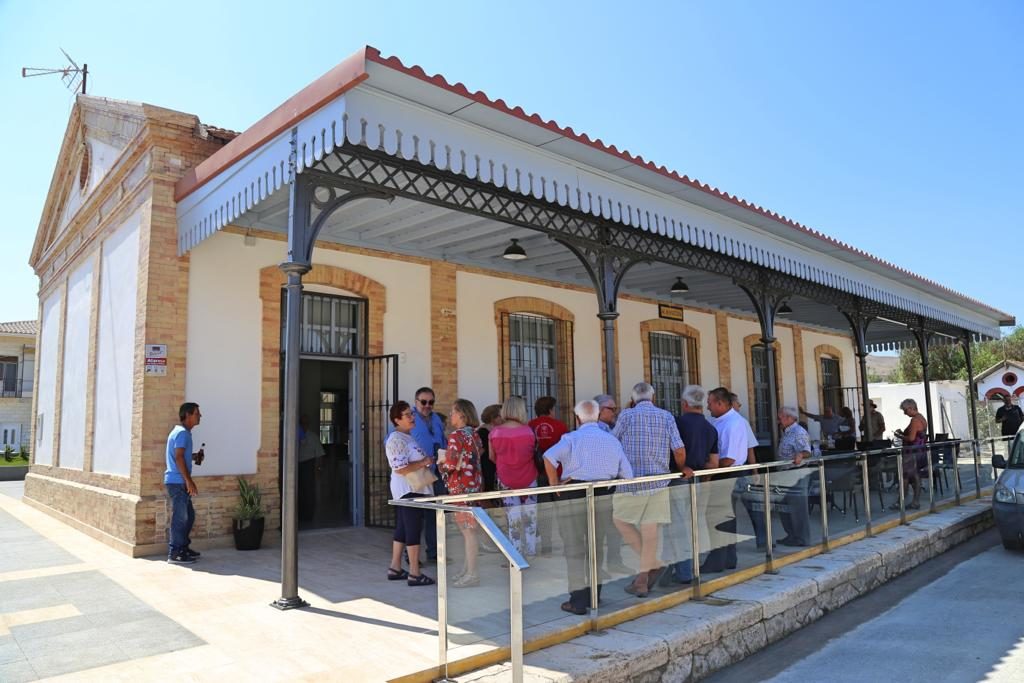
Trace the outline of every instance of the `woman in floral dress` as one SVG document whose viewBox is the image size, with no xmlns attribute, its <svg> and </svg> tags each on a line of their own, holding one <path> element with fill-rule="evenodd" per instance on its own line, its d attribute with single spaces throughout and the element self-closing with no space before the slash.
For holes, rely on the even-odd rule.
<svg viewBox="0 0 1024 683">
<path fill-rule="evenodd" d="M 476 493 L 482 491 L 483 485 L 480 457 L 482 446 L 475 429 L 480 425 L 476 409 L 472 402 L 458 398 L 452 405 L 449 420 L 455 430 L 449 435 L 444 461 L 437 464 L 450 494 L 457 495 Z M 476 519 L 469 511 L 455 513 L 455 523 L 463 534 L 465 545 L 465 563 L 462 571 L 453 582 L 454 587 L 468 587 L 480 585 L 477 567 L 478 547 Z"/>
</svg>

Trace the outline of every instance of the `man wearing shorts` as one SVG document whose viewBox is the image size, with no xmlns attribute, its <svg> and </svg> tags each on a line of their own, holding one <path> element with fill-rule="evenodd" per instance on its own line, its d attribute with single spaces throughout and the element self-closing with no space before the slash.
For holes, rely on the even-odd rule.
<svg viewBox="0 0 1024 683">
<path fill-rule="evenodd" d="M 633 407 L 622 411 L 612 433 L 620 440 L 635 477 L 670 474 L 669 459 L 673 457 L 684 477 L 691 478 L 694 472 L 685 464 L 685 449 L 672 413 L 654 406 L 655 389 L 649 384 L 641 381 L 632 388 Z M 614 522 L 624 539 L 640 558 L 639 574 L 625 590 L 638 597 L 645 597 L 656 584 L 665 570 L 658 558 L 658 545 L 661 525 L 671 523 L 669 491 L 667 481 L 623 485 L 618 487 L 613 504 Z"/>
</svg>

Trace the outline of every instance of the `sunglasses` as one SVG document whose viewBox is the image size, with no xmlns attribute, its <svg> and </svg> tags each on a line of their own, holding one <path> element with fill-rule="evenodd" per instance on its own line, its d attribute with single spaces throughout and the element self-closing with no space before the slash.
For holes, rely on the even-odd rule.
<svg viewBox="0 0 1024 683">
<path fill-rule="evenodd" d="M 432 406 L 435 404 L 435 400 L 418 400 L 418 403 L 422 405 L 427 405 Z"/>
<path fill-rule="evenodd" d="M 405 418 L 412 418 L 414 414 L 410 411 L 403 411 L 400 415 L 400 417 Z"/>
</svg>

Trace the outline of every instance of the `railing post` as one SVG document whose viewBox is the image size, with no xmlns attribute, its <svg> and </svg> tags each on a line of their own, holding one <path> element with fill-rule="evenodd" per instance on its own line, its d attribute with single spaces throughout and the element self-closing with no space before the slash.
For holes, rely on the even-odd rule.
<svg viewBox="0 0 1024 683">
<path fill-rule="evenodd" d="M 510 613 L 511 631 L 510 636 L 512 676 L 513 683 L 523 683 L 524 678 L 523 665 L 523 618 L 522 609 L 523 603 L 521 570 L 514 562 L 510 562 Z"/>
<path fill-rule="evenodd" d="M 955 503 L 957 506 L 961 506 L 961 484 L 959 472 L 959 455 L 962 442 L 958 442 L 955 446 L 952 461 L 953 459 L 953 466 L 955 499 Z"/>
<path fill-rule="evenodd" d="M 774 567 L 773 552 L 773 541 L 771 511 L 770 484 L 770 477 L 769 470 L 766 469 L 763 475 L 763 500 L 764 506 L 765 542 L 766 564 L 766 573 L 771 574 L 777 573 Z"/>
<path fill-rule="evenodd" d="M 590 579 L 591 630 L 596 630 L 598 616 L 599 602 L 598 588 L 599 584 L 599 575 L 597 551 L 596 506 L 594 487 L 591 485 L 586 488 L 586 503 L 588 546 L 588 563 Z"/>
<path fill-rule="evenodd" d="M 865 523 L 865 530 L 867 538 L 873 536 L 870 493 L 868 459 L 867 455 L 863 455 L 861 460 L 862 482 L 862 493 L 864 505 Z"/>
<path fill-rule="evenodd" d="M 689 488 L 690 496 L 691 553 L 692 581 L 692 599 L 696 601 L 704 600 L 701 590 L 700 561 L 699 557 L 700 549 L 698 537 L 699 528 L 698 521 L 698 502 L 697 498 L 700 485 L 696 476 Z"/>
<path fill-rule="evenodd" d="M 899 514 L 900 524 L 906 524 L 905 495 L 905 485 L 903 467 L 903 462 L 905 455 L 901 449 L 897 456 L 897 475 L 899 491 L 899 495 L 898 499 L 899 505 Z M 911 453 L 911 458 L 916 458 L 915 454 Z M 914 464 L 916 469 L 916 460 Z"/>
<path fill-rule="evenodd" d="M 819 503 L 821 508 L 822 542 L 824 549 L 826 552 L 830 549 L 829 536 L 828 511 L 825 468 L 824 461 L 819 460 L 818 465 L 819 487 Z"/>
<path fill-rule="evenodd" d="M 933 467 L 934 444 L 930 444 L 926 446 L 927 466 L 927 470 L 929 481 L 929 512 L 934 513 L 936 509 L 934 490 L 935 486 L 935 479 Z"/>
<path fill-rule="evenodd" d="M 438 649 L 439 665 L 445 669 L 445 677 L 447 680 L 448 648 L 447 615 L 447 563 L 446 540 L 446 529 L 445 510 L 436 508 L 435 515 L 437 558 L 437 579 Z"/>
<path fill-rule="evenodd" d="M 975 500 L 981 500 L 981 439 L 975 438 L 974 442 L 971 445 L 971 449 L 974 453 L 974 494 Z"/>
</svg>

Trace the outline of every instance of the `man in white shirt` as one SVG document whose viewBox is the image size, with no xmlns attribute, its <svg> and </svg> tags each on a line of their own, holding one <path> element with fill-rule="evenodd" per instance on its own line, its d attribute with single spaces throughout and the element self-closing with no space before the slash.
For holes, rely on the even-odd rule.
<svg viewBox="0 0 1024 683">
<path fill-rule="evenodd" d="M 701 567 L 701 573 L 716 573 L 737 567 L 736 546 L 736 517 L 731 495 L 736 482 L 730 477 L 709 482 L 711 488 L 708 498 L 707 517 L 711 542 L 711 550 Z M 708 393 L 707 403 L 719 438 L 719 468 L 725 468 L 744 465 L 747 461 L 749 443 L 748 436 L 749 425 L 743 417 L 732 408 L 732 394 L 726 387 L 718 387 Z"/>
</svg>

